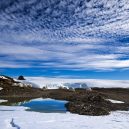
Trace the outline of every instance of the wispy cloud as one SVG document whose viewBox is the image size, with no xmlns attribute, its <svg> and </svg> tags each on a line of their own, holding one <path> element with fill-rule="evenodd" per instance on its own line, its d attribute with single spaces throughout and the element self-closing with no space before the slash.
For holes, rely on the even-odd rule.
<svg viewBox="0 0 129 129">
<path fill-rule="evenodd" d="M 8 0 L 5 2 L 1 0 L 0 4 L 0 66 L 2 68 L 18 68 L 30 67 L 49 68 L 80 70 L 107 70 L 122 69 L 129 68 L 129 63 L 128 50 L 129 46 L 128 42 L 129 24 L 129 0 L 114 0 L 110 1 L 106 0 L 98 1 L 100 0 L 93 1 L 81 0 L 83 1 L 74 0 L 74 2 L 71 0 L 45 0 L 47 1 L 41 0 L 40 2 L 31 0 L 13 1 Z"/>
<path fill-rule="evenodd" d="M 55 44 L 47 44 L 39 46 L 18 45 L 16 44 L 11 47 L 12 46 L 11 42 L 10 44 L 1 44 L 0 46 L 1 55 L 4 55 L 3 60 L 1 64 L 1 67 L 8 67 L 10 63 L 10 67 L 12 66 L 11 64 L 27 64 L 27 67 L 37 67 L 50 68 L 50 67 L 62 69 L 77 69 L 84 70 L 88 69 L 101 70 L 120 68 L 125 68 L 129 67 L 129 59 L 123 60 L 120 59 L 127 56 L 126 55 L 122 53 L 117 53 L 117 54 L 113 52 L 105 52 L 105 54 L 104 55 L 102 51 L 101 53 L 101 49 L 108 49 L 108 47 L 104 45 L 98 43 L 98 44 L 85 44 L 74 43 L 70 44 L 64 43 L 60 44 L 60 42 L 58 45 L 54 43 Z M 26 67 L 26 65 L 19 65 L 19 67 Z M 13 67 L 17 67 L 17 65 L 13 65 Z M 35 62 L 37 62 L 37 65 L 35 65 Z"/>
</svg>

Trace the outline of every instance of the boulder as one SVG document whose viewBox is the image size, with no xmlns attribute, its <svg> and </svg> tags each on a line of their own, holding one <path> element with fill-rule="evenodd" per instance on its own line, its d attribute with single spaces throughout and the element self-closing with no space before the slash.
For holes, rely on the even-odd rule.
<svg viewBox="0 0 129 129">
<path fill-rule="evenodd" d="M 24 75 L 23 77 L 22 75 L 18 77 L 18 80 L 25 80 Z"/>
</svg>

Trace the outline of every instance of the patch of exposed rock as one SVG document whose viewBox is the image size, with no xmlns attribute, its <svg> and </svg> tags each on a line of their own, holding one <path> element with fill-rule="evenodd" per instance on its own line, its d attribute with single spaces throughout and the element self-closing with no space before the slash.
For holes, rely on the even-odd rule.
<svg viewBox="0 0 129 129">
<path fill-rule="evenodd" d="M 74 96 L 75 97 L 71 98 L 71 101 L 65 105 L 69 112 L 74 113 L 82 115 L 91 115 L 93 116 L 106 115 L 110 114 L 111 111 L 122 110 L 128 110 L 129 106 L 129 104 L 121 104 L 111 103 L 110 101 L 106 100 L 104 96 L 99 93 L 95 92 L 88 92 L 90 93 L 86 92 L 88 93 L 84 95 Z"/>
<path fill-rule="evenodd" d="M 6 96 L 11 97 L 41 97 L 42 95 L 42 90 L 38 88 L 34 88 L 29 86 L 31 85 L 26 85 L 26 84 L 15 81 L 14 79 L 6 76 L 1 76 L 0 79 L 0 88 L 1 86 L 2 90 L 0 90 L 0 96 L 5 97 L 3 96 L 8 97 Z"/>
</svg>

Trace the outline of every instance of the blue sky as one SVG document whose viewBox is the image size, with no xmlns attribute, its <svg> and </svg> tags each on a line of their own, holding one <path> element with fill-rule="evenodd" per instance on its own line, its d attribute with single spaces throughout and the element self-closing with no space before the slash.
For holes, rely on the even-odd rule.
<svg viewBox="0 0 129 129">
<path fill-rule="evenodd" d="M 111 0 L 113 1 L 105 0 L 60 0 L 39 0 L 27 0 L 18 1 L 6 0 L 1 0 L 0 3 L 0 74 L 4 74 L 14 76 L 22 75 L 29 76 L 43 76 L 56 77 L 79 78 L 123 79 L 129 79 L 129 10 L 129 0 Z"/>
<path fill-rule="evenodd" d="M 122 71 L 124 70 L 108 71 L 102 71 L 98 72 L 100 71 L 88 70 L 77 71 L 69 70 L 56 70 L 52 68 L 53 69 L 47 68 L 49 69 L 35 68 L 19 68 L 15 69 L 15 68 L 13 69 L 7 68 L 2 71 L 2 74 L 5 74 L 9 76 L 16 77 L 20 75 L 28 76 L 32 76 L 33 78 L 33 76 L 48 77 L 65 78 L 70 78 L 79 79 L 83 78 L 81 79 L 103 79 L 120 80 L 127 80 L 129 79 L 128 74 L 129 76 L 129 70 L 126 70 Z"/>
</svg>

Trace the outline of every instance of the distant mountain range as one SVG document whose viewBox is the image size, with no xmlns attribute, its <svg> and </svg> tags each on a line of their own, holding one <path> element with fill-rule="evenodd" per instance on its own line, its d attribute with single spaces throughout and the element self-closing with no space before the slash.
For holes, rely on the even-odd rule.
<svg viewBox="0 0 129 129">
<path fill-rule="evenodd" d="M 12 86 L 25 87 L 41 88 L 45 87 L 49 89 L 57 89 L 61 87 L 63 88 L 63 87 L 68 89 L 69 88 L 83 88 L 90 89 L 90 87 L 102 87 L 109 88 L 116 87 L 129 88 L 129 81 L 127 80 L 108 80 L 92 79 L 69 79 L 53 78 L 37 77 L 25 77 L 25 80 L 18 80 L 18 79 L 5 76 L 0 76 L 0 80 L 5 80 L 3 81 L 7 82 L 7 79 L 9 84 L 11 83 Z"/>
<path fill-rule="evenodd" d="M 40 87 L 43 88 L 41 87 L 47 86 L 49 88 L 57 88 L 61 86 L 64 87 L 80 88 L 96 87 L 113 88 L 111 87 L 117 88 L 117 87 L 121 88 L 119 87 L 125 88 L 129 88 L 129 80 L 108 80 L 104 79 L 106 80 L 102 79 L 71 79 L 59 78 L 55 78 L 39 77 L 25 77 L 27 81 L 32 82 L 36 84 Z"/>
</svg>

